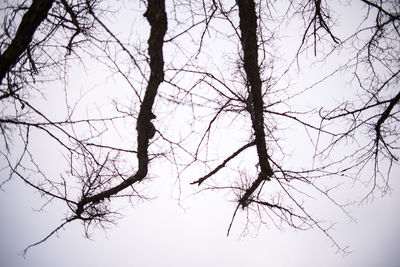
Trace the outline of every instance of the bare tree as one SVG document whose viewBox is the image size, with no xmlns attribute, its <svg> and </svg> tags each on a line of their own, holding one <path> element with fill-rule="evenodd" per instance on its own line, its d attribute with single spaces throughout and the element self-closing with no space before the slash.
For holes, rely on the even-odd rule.
<svg viewBox="0 0 400 267">
<path fill-rule="evenodd" d="M 129 39 L 123 39 L 107 20 L 105 14 L 111 14 L 110 7 L 98 0 L 76 0 L 42 1 L 9 1 L 1 8 L 4 16 L 0 38 L 0 100 L 3 106 L 0 117 L 2 144 L 1 156 L 10 175 L 1 181 L 2 187 L 15 176 L 39 192 L 47 201 L 58 200 L 65 203 L 69 211 L 62 223 L 41 240 L 28 247 L 42 243 L 71 221 L 82 220 L 87 234 L 90 226 L 115 222 L 117 213 L 112 206 L 112 199 L 121 197 L 134 201 L 138 198 L 146 198 L 140 191 L 140 184 L 148 179 L 152 164 L 169 162 L 175 169 L 178 182 L 185 182 L 188 174 L 192 185 L 198 185 L 199 190 L 225 190 L 236 203 L 228 234 L 237 215 L 243 215 L 249 229 L 252 223 L 258 224 L 269 221 L 280 227 L 283 223 L 298 229 L 319 228 L 341 252 L 347 252 L 331 235 L 330 224 L 323 223 L 309 209 L 307 202 L 313 194 L 320 195 L 349 216 L 348 207 L 352 202 L 342 202 L 331 193 L 344 180 L 361 181 L 365 170 L 373 163 L 373 174 L 364 200 L 380 188 L 385 193 L 389 187 L 390 170 L 398 160 L 398 103 L 400 15 L 397 1 L 360 1 L 359 5 L 365 8 L 360 24 L 349 36 L 339 36 L 334 18 L 336 6 L 329 6 L 327 1 L 303 0 L 281 3 L 248 0 L 226 1 L 169 2 L 150 0 L 139 6 L 147 6 L 144 15 L 150 27 L 147 48 Z M 76 104 L 69 103 L 67 95 L 76 89 L 68 87 L 65 76 L 70 71 L 69 62 L 83 62 L 90 56 L 114 75 L 122 78 L 131 90 L 131 104 L 114 103 L 114 113 L 106 116 L 76 118 Z M 297 109 L 293 104 L 299 96 L 344 70 L 354 73 L 352 86 L 359 88 L 359 93 L 333 107 L 319 107 L 318 103 L 310 109 Z M 316 62 L 327 62 L 339 52 L 345 52 L 346 61 L 329 74 L 318 78 L 307 89 L 294 89 L 289 80 L 291 71 L 303 69 L 303 58 L 311 50 Z M 36 160 L 37 156 L 32 149 L 32 132 L 42 132 L 62 149 L 68 168 L 59 178 L 50 177 Z M 63 84 L 67 102 L 63 119 L 56 119 L 34 103 L 34 94 L 45 95 L 44 89 L 57 79 Z M 292 164 L 287 142 L 281 136 L 292 127 L 302 128 L 309 138 L 309 146 L 313 152 L 309 159 L 310 167 Z M 277 43 L 282 26 L 303 21 L 302 32 L 290 61 L 280 59 Z M 104 142 L 111 127 L 117 132 L 124 131 L 120 123 L 135 125 L 129 145 L 120 146 Z M 170 130 L 175 113 L 184 114 L 187 127 Z M 216 51 L 225 53 L 223 60 L 212 61 L 210 54 Z M 193 170 L 205 172 L 200 178 L 192 177 Z M 326 177 L 335 177 L 339 182 L 327 183 Z M 226 126 L 237 134 L 228 136 L 225 131 Z M 350 150 L 343 152 L 343 143 L 352 145 Z M 229 148 L 220 144 L 229 141 Z"/>
</svg>

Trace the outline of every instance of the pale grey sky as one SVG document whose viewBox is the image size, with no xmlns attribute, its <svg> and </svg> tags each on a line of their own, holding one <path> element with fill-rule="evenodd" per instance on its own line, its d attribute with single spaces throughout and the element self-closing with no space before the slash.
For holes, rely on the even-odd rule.
<svg viewBox="0 0 400 267">
<path fill-rule="evenodd" d="M 152 181 L 144 186 L 155 200 L 140 201 L 133 207 L 123 202 L 121 213 L 125 215 L 106 230 L 97 229 L 91 234 L 92 240 L 84 238 L 82 226 L 78 221 L 68 225 L 55 236 L 39 246 L 32 248 L 24 258 L 18 254 L 28 245 L 41 239 L 54 227 L 58 225 L 66 209 L 64 205 L 56 202 L 41 212 L 36 211 L 43 203 L 39 195 L 23 185 L 21 181 L 15 179 L 4 185 L 0 197 L 0 267 L 89 266 L 106 267 L 110 266 L 189 267 L 214 266 L 322 267 L 400 267 L 400 216 L 397 210 L 400 202 L 400 169 L 396 165 L 390 181 L 392 190 L 382 198 L 378 196 L 358 207 L 351 208 L 353 217 L 359 222 L 350 222 L 348 217 L 322 202 L 312 204 L 316 217 L 337 222 L 331 234 L 340 245 L 349 247 L 352 253 L 343 257 L 322 232 L 317 230 L 296 231 L 288 227 L 278 230 L 270 223 L 246 236 L 241 236 L 244 221 L 237 218 L 230 236 L 225 236 L 236 205 L 228 200 L 228 195 L 209 192 L 188 197 L 194 190 L 192 185 L 184 188 L 181 202 L 177 201 L 177 180 L 161 164 L 151 169 Z M 73 98 L 88 90 L 86 100 L 92 101 L 76 112 L 97 112 L 96 107 L 101 107 L 103 112 L 107 110 L 103 102 L 118 97 L 125 100 L 132 91 L 120 80 L 103 73 L 103 69 L 87 58 L 85 70 L 74 65 L 69 85 L 80 90 L 69 96 L 74 103 Z M 308 106 L 317 103 L 320 108 L 326 98 L 338 100 L 349 92 L 343 85 L 347 76 L 342 75 L 299 97 L 300 104 Z M 39 152 L 39 161 L 46 164 L 50 173 L 57 175 L 64 169 L 63 159 L 52 146 L 39 135 L 34 138 L 33 150 Z M 121 10 L 120 21 L 133 21 L 137 27 L 129 28 L 131 35 L 141 33 L 147 40 L 146 33 L 141 27 L 148 27 L 141 18 L 133 17 L 131 11 L 140 17 L 144 5 L 133 4 L 135 12 L 127 8 Z M 309 145 L 303 141 L 302 133 L 294 131 L 285 133 L 298 165 L 311 163 L 305 159 L 299 159 Z M 300 90 L 309 85 L 315 76 L 328 73 L 329 66 L 321 70 L 320 65 L 304 69 L 297 75 L 301 78 L 293 76 L 293 85 Z M 56 89 L 45 92 L 53 101 L 51 105 L 40 103 L 45 111 L 51 113 L 62 105 L 64 97 Z M 223 51 L 228 47 L 232 49 L 233 43 L 225 46 L 215 41 L 214 48 L 209 50 L 212 59 L 224 60 Z M 356 186 L 337 193 L 344 199 L 362 194 L 360 187 Z M 356 9 L 346 10 L 346 15 L 341 21 L 343 29 L 348 29 Z M 188 183 L 202 174 L 192 173 L 193 177 L 185 177 L 182 182 Z M 292 52 L 297 48 L 291 44 L 283 41 L 282 45 Z M 297 30 L 292 28 L 287 33 L 288 41 Z M 120 88 L 118 94 L 109 95 L 110 89 Z M 174 114 L 176 121 L 183 118 L 186 114 Z M 180 51 L 168 51 L 170 59 Z M 0 173 L 1 178 L 6 177 L 7 171 L 3 169 Z M 119 23 L 114 30 L 124 32 Z M 228 142 L 221 133 L 221 142 Z M 162 102 L 158 102 L 158 108 L 162 109 Z M 110 136 L 111 140 L 118 140 L 116 136 Z M 126 138 L 129 133 L 120 133 Z M 41 100 L 36 99 L 38 106 Z"/>
<path fill-rule="evenodd" d="M 37 202 L 38 196 L 11 183 L 5 187 L 6 191 L 0 194 L 0 239 L 0 255 L 1 267 L 32 267 L 55 266 L 63 267 L 78 266 L 96 266 L 100 267 L 119 266 L 123 267 L 134 266 L 191 266 L 195 267 L 208 266 L 264 266 L 279 267 L 283 266 L 310 267 L 354 267 L 358 266 L 371 267 L 400 267 L 400 236 L 399 232 L 400 218 L 397 207 L 400 200 L 400 183 L 394 180 L 393 193 L 382 198 L 378 198 L 373 202 L 357 209 L 354 214 L 359 223 L 349 223 L 343 216 L 332 233 L 342 244 L 348 244 L 353 252 L 345 257 L 336 253 L 329 240 L 318 231 L 294 231 L 288 228 L 282 231 L 261 227 L 258 235 L 239 238 L 239 232 L 235 231 L 230 237 L 226 237 L 226 232 L 234 206 L 225 202 L 219 197 L 210 196 L 192 201 L 185 212 L 166 193 L 153 201 L 141 203 L 135 208 L 127 208 L 125 212 L 126 216 L 105 232 L 97 231 L 93 234 L 93 240 L 84 239 L 82 229 L 78 222 L 69 225 L 59 233 L 59 237 L 53 237 L 44 244 L 32 249 L 25 258 L 17 255 L 25 246 L 43 236 L 57 222 L 52 212 L 32 212 L 32 208 L 38 208 L 33 203 Z"/>
</svg>

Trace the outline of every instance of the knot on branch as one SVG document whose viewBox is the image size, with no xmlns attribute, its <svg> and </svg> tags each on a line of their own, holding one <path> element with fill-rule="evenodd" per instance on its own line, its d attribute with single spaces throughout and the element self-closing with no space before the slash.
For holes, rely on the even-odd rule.
<svg viewBox="0 0 400 267">
<path fill-rule="evenodd" d="M 273 174 L 273 173 L 272 169 L 268 168 L 267 167 L 267 171 L 261 171 L 258 175 L 258 179 L 262 181 L 271 181 L 271 178 L 270 178 Z"/>
<path fill-rule="evenodd" d="M 154 124 L 150 121 L 156 118 L 156 117 L 151 111 L 149 115 L 145 114 L 144 114 L 138 118 L 136 128 L 140 134 L 142 134 L 147 137 L 145 138 L 148 140 L 152 139 L 154 137 L 156 130 Z"/>
<path fill-rule="evenodd" d="M 86 200 L 85 198 L 81 200 L 77 205 L 77 207 L 75 211 L 76 216 L 80 219 L 83 217 L 81 216 L 84 210 L 84 206 L 86 203 L 85 199 Z"/>
</svg>

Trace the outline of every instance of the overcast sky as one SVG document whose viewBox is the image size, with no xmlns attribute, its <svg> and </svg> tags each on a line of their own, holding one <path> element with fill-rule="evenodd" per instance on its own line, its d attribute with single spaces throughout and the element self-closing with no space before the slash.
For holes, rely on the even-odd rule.
<svg viewBox="0 0 400 267">
<path fill-rule="evenodd" d="M 337 222 L 331 234 L 340 245 L 349 247 L 351 253 L 343 257 L 322 232 L 317 230 L 297 231 L 287 227 L 278 229 L 271 224 L 261 226 L 257 232 L 242 236 L 243 222 L 239 220 L 234 224 L 230 237 L 225 236 L 237 203 L 228 202 L 225 195 L 211 192 L 190 196 L 186 195 L 179 203 L 177 199 L 175 177 L 168 176 L 164 169 L 152 170 L 153 180 L 145 186 L 151 188 L 150 193 L 156 199 L 147 201 L 140 201 L 133 207 L 125 203 L 121 204 L 123 216 L 106 230 L 98 229 L 91 232 L 91 239 L 85 238 L 82 225 L 78 222 L 70 224 L 43 244 L 31 249 L 25 258 L 19 254 L 26 246 L 39 240 L 60 223 L 65 207 L 57 202 L 38 212 L 43 203 L 39 195 L 23 185 L 21 181 L 14 179 L 3 186 L 0 196 L 0 267 L 87 266 L 153 266 L 233 266 L 258 266 L 279 267 L 284 266 L 303 267 L 357 267 L 400 267 L 400 215 L 398 211 L 400 200 L 400 170 L 397 166 L 392 172 L 391 191 L 382 198 L 378 195 L 371 201 L 366 202 L 361 206 L 352 208 L 352 215 L 358 222 L 352 222 L 343 214 L 326 206 L 322 203 L 314 207 L 317 214 L 323 218 L 325 213 L 330 220 Z M 71 75 L 77 81 L 71 81 L 71 87 L 91 90 L 87 97 L 93 101 L 98 98 L 109 100 L 109 84 L 100 88 L 99 83 L 112 83 L 112 79 L 106 79 L 102 69 L 87 63 L 85 78 L 81 69 L 76 68 Z M 344 95 L 348 90 L 342 87 L 340 93 L 336 87 L 338 80 L 345 84 L 345 79 L 339 77 L 315 91 L 311 99 L 306 93 L 303 102 L 317 102 L 324 98 L 331 98 Z M 62 157 L 49 152 L 49 144 L 38 136 L 33 149 L 41 152 L 41 162 L 51 162 L 49 168 L 57 173 L 59 169 L 63 169 Z M 296 86 L 305 87 L 307 83 L 318 71 L 309 69 L 301 73 L 302 78 L 297 81 Z M 304 144 L 298 140 L 298 132 L 287 134 L 288 139 L 294 137 L 294 145 L 300 152 Z M 128 8 L 122 12 L 120 18 L 123 22 L 133 18 Z M 52 111 L 57 109 L 57 102 L 53 101 L 50 105 L 42 106 L 44 110 Z M 361 193 L 356 189 L 343 192 L 342 197 L 351 194 L 357 195 Z M 351 10 L 343 19 L 342 24 L 351 23 Z M 214 56 L 218 56 L 218 50 L 226 47 L 215 46 Z M 0 173 L 3 181 L 8 171 L 3 169 Z M 51 90 L 52 97 L 57 98 L 57 93 Z M 89 80 L 91 84 L 90 88 L 84 88 Z M 139 25 L 144 21 L 133 19 Z M 129 90 L 119 92 L 124 96 Z M 193 177 L 198 178 L 200 174 L 194 173 Z M 136 14 L 141 14 L 140 9 Z"/>
<path fill-rule="evenodd" d="M 40 208 L 37 195 L 16 186 L 18 182 L 12 182 L 5 187 L 6 191 L 0 194 L 0 236 L 1 240 L 0 252 L 1 266 L 9 267 L 78 266 L 206 266 L 295 266 L 302 267 L 319 266 L 334 267 L 338 266 L 347 267 L 363 266 L 368 267 L 398 267 L 400 262 L 399 248 L 400 244 L 398 204 L 400 200 L 400 183 L 393 178 L 393 190 L 391 194 L 357 209 L 354 214 L 359 223 L 349 223 L 345 217 L 340 218 L 333 234 L 342 244 L 349 245 L 352 253 L 344 257 L 336 252 L 327 238 L 318 231 L 295 231 L 288 229 L 282 231 L 272 228 L 261 228 L 257 236 L 240 237 L 238 230 L 226 238 L 226 232 L 234 206 L 211 194 L 204 198 L 197 198 L 184 210 L 166 193 L 159 196 L 156 200 L 139 204 L 135 209 L 127 208 L 124 213 L 126 217 L 118 221 L 118 225 L 112 227 L 105 232 L 99 230 L 93 234 L 93 241 L 83 237 L 83 230 L 79 223 L 73 223 L 60 232 L 58 238 L 54 237 L 29 252 L 25 259 L 17 254 L 27 245 L 41 238 L 49 229 L 57 223 L 51 212 L 32 212 L 32 208 Z"/>
</svg>

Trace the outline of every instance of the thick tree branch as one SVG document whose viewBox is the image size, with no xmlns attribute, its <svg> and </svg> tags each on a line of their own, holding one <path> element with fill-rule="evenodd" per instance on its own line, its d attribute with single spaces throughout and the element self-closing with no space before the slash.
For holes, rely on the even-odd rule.
<svg viewBox="0 0 400 267">
<path fill-rule="evenodd" d="M 390 17 L 391 20 L 399 20 L 400 18 L 400 14 L 397 13 L 393 14 L 384 9 L 382 5 L 379 5 L 370 1 L 365 0 L 361 0 L 361 2 L 362 2 L 379 10 L 379 12 L 381 12 Z"/>
<path fill-rule="evenodd" d="M 250 113 L 255 136 L 255 141 L 261 170 L 257 178 L 249 189 L 248 188 L 239 203 L 244 207 L 247 205 L 250 197 L 262 182 L 269 179 L 273 175 L 273 171 L 269 163 L 269 158 L 266 147 L 264 127 L 262 88 L 262 83 L 260 75 L 260 69 L 258 63 L 257 23 L 256 7 L 253 0 L 238 0 L 239 13 L 241 36 L 241 42 L 244 55 L 243 57 L 244 69 L 246 73 L 248 85 L 250 90 L 248 102 L 248 110 Z"/>
<path fill-rule="evenodd" d="M 154 126 L 150 121 L 155 118 L 152 112 L 152 108 L 157 92 L 158 88 L 164 77 L 163 47 L 164 37 L 167 30 L 167 18 L 165 10 L 165 2 L 158 0 L 149 0 L 147 10 L 144 15 L 150 24 L 151 28 L 150 36 L 148 40 L 149 47 L 148 51 L 150 58 L 150 77 L 139 113 L 137 122 L 138 140 L 138 147 L 137 151 L 138 163 L 138 169 L 136 173 L 118 185 L 95 195 L 87 197 L 83 196 L 82 200 L 78 203 L 76 213 L 80 217 L 84 210 L 85 205 L 92 203 L 98 203 L 104 199 L 116 194 L 122 190 L 145 178 L 148 172 L 148 153 L 149 139 L 153 137 L 152 131 Z"/>
<path fill-rule="evenodd" d="M 399 103 L 400 99 L 400 90 L 395 97 L 391 99 L 388 106 L 385 110 L 381 115 L 379 119 L 376 124 L 375 128 L 377 140 L 377 143 L 380 139 L 383 140 L 383 138 L 381 134 L 381 128 L 384 122 L 388 119 L 390 115 L 392 110 L 397 103 Z"/>
<path fill-rule="evenodd" d="M 32 39 L 35 32 L 43 20 L 45 20 L 54 0 L 33 0 L 32 4 L 28 10 L 24 15 L 19 26 L 15 36 L 11 43 L 7 48 L 0 56 L 0 85 L 5 76 L 18 61 L 23 52 L 27 49 Z"/>
</svg>

